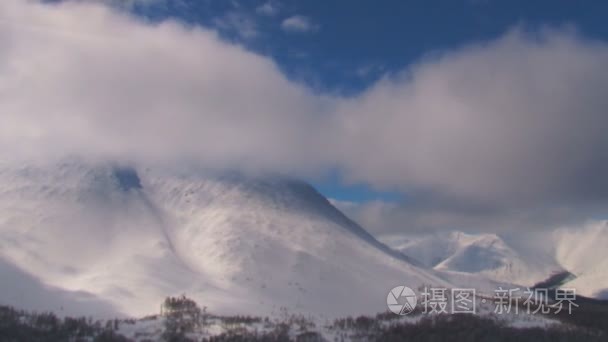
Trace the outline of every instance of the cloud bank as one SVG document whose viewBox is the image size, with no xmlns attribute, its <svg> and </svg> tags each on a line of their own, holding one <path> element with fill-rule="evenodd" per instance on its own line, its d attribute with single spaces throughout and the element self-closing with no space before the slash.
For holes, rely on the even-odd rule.
<svg viewBox="0 0 608 342">
<path fill-rule="evenodd" d="M 169 20 L 155 26 L 95 3 L 70 2 L 50 5 L 16 0 L 0 1 L 0 152 L 5 158 L 82 154 L 104 158 L 161 162 L 188 161 L 221 168 L 259 169 L 302 176 L 337 168 L 351 181 L 367 183 L 374 187 L 405 191 L 418 201 L 414 208 L 429 208 L 434 215 L 451 212 L 488 223 L 500 216 L 540 219 L 556 211 L 596 215 L 608 197 L 608 114 L 608 69 L 608 46 L 604 43 L 585 39 L 570 31 L 552 30 L 531 34 L 515 29 L 495 41 L 472 45 L 425 59 L 396 75 L 389 75 L 355 97 L 339 98 L 311 92 L 306 86 L 289 81 L 271 60 L 220 40 L 212 30 L 188 27 Z"/>
<path fill-rule="evenodd" d="M 210 164 L 226 166 L 258 165 L 273 169 L 293 166 L 292 162 L 298 158 L 314 160 L 310 153 L 330 143 L 310 138 L 311 132 L 318 132 L 326 100 L 312 95 L 308 90 L 285 79 L 273 62 L 236 46 L 222 42 L 213 31 L 187 28 L 173 21 L 152 26 L 99 5 L 68 2 L 52 6 L 11 0 L 0 4 L 1 79 L 0 84 L 0 146 L 5 153 L 55 153 L 90 154 L 113 158 L 140 159 L 193 159 Z"/>
</svg>

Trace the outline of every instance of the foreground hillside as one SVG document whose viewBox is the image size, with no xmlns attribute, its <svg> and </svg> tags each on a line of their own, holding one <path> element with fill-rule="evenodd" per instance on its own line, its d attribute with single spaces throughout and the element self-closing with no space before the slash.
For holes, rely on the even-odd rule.
<svg viewBox="0 0 608 342">
<path fill-rule="evenodd" d="M 0 265 L 4 281 L 0 286 L 0 301 L 24 309 L 48 310 L 62 314 L 93 314 L 97 316 L 143 315 L 157 310 L 157 305 L 165 296 L 185 293 L 217 313 L 276 314 L 283 306 L 295 312 L 334 316 L 377 312 L 385 309 L 386 292 L 398 284 L 450 286 L 449 282 L 432 272 L 411 263 L 405 256 L 389 249 L 340 212 L 310 186 L 301 182 L 281 177 L 247 177 L 237 174 L 215 174 L 205 171 L 186 172 L 169 168 L 127 167 L 72 159 L 46 163 L 0 163 Z"/>
</svg>

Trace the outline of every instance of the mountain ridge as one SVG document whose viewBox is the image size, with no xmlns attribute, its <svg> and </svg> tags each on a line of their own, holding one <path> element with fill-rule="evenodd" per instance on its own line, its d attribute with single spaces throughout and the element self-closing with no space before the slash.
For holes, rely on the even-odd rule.
<svg viewBox="0 0 608 342">
<path fill-rule="evenodd" d="M 411 263 L 402 254 L 392 251 L 334 207 L 311 186 L 299 181 L 282 178 L 247 177 L 243 175 L 218 176 L 197 172 L 175 172 L 173 168 L 134 166 L 129 167 L 71 159 L 67 161 L 44 163 L 0 164 L 0 238 L 13 242 L 0 245 L 0 257 L 21 270 L 38 278 L 43 284 L 70 291 L 86 291 L 116 307 L 121 313 L 129 315 L 153 312 L 165 296 L 186 293 L 216 312 L 243 313 L 278 312 L 282 306 L 294 311 L 336 315 L 366 313 L 385 310 L 384 298 L 389 289 L 402 283 L 448 285 L 449 281 Z"/>
</svg>

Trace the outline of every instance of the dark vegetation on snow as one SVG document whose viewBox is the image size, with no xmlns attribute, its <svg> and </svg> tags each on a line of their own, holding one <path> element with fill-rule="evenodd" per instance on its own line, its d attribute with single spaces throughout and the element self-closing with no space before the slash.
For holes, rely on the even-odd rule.
<svg viewBox="0 0 608 342">
<path fill-rule="evenodd" d="M 568 271 L 561 272 L 557 272 L 553 274 L 545 280 L 538 283 L 533 286 L 534 289 L 552 289 L 558 287 L 562 284 L 569 279 L 577 278 L 576 276 Z"/>
<path fill-rule="evenodd" d="M 317 327 L 313 321 L 303 316 L 288 314 L 285 309 L 280 320 L 248 316 L 218 316 L 210 314 L 187 297 L 168 297 L 162 304 L 161 314 L 146 317 L 139 320 L 130 319 L 99 321 L 83 317 L 75 318 L 69 317 L 61 318 L 52 313 L 35 313 L 17 310 L 7 306 L 0 306 L 0 341 L 67 341 L 122 342 L 130 340 L 120 334 L 121 326 L 148 321 L 158 321 L 159 331 L 153 335 L 143 335 L 136 337 L 137 341 L 251 341 L 304 341 L 308 342 L 325 341 L 327 336 L 331 336 L 330 341 L 519 341 L 581 341 L 590 342 L 608 341 L 608 303 L 601 301 L 583 301 L 570 315 L 565 311 L 557 315 L 548 315 L 566 323 L 545 328 L 514 328 L 502 321 L 487 317 L 464 314 L 421 316 L 416 322 L 403 320 L 398 316 L 388 312 L 370 316 L 348 317 L 335 320 L 322 327 Z M 223 332 L 211 337 L 207 330 L 211 325 L 221 326 Z"/>
</svg>

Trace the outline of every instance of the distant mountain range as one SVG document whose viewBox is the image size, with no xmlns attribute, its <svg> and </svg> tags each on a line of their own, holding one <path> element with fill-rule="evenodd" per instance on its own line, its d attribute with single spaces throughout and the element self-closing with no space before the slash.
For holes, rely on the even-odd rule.
<svg viewBox="0 0 608 342">
<path fill-rule="evenodd" d="M 496 281 L 531 287 L 556 275 L 562 287 L 576 288 L 578 294 L 599 299 L 608 299 L 608 248 L 608 221 L 589 222 L 585 227 L 565 228 L 549 232 L 529 234 L 522 232 L 522 240 L 502 237 L 496 234 L 469 234 L 461 232 L 437 233 L 422 235 L 413 235 L 402 234 L 381 236 L 379 239 L 396 250 L 417 260 L 426 267 L 441 271 L 458 272 L 481 275 Z"/>
</svg>

